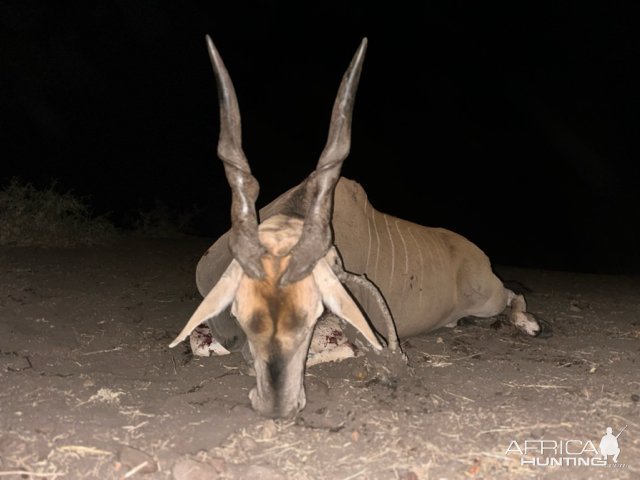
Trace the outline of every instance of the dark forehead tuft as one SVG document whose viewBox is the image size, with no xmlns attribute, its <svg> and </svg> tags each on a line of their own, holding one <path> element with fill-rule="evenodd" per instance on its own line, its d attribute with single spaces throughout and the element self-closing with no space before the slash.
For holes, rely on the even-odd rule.
<svg viewBox="0 0 640 480">
<path fill-rule="evenodd" d="M 248 325 L 249 325 L 250 330 L 254 333 L 259 335 L 265 333 L 268 329 L 268 323 L 270 319 L 260 311 L 256 311 L 252 315 Z"/>
</svg>

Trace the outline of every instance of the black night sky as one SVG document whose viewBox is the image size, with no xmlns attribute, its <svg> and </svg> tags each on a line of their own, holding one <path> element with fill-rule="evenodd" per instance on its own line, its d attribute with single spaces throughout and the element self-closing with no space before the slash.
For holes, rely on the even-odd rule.
<svg viewBox="0 0 640 480">
<path fill-rule="evenodd" d="M 230 197 L 221 162 L 216 157 L 218 118 L 216 89 L 203 37 L 211 34 L 235 82 L 243 118 L 243 145 L 261 188 L 259 207 L 304 178 L 313 168 L 326 139 L 330 112 L 339 81 L 363 35 L 370 41 L 354 112 L 352 149 L 342 174 L 361 183 L 377 209 L 426 225 L 447 227 L 472 239 L 499 264 L 591 272 L 640 273 L 639 155 L 640 87 L 638 18 L 620 2 L 497 2 L 348 2 L 150 2 L 114 1 L 58 2 L 0 0 L 0 185 L 16 176 L 42 187 L 56 179 L 60 187 L 86 197 L 94 210 L 121 224 L 133 210 L 149 208 L 158 200 L 175 210 L 200 210 L 190 232 L 215 237 L 228 228 Z"/>
</svg>

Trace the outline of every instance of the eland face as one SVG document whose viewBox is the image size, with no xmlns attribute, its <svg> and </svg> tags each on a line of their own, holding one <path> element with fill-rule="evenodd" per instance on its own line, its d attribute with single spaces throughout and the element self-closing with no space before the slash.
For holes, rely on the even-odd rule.
<svg viewBox="0 0 640 480">
<path fill-rule="evenodd" d="M 304 408 L 306 401 L 303 380 L 306 358 L 315 323 L 324 310 L 321 294 L 311 273 L 297 281 L 284 285 L 279 284 L 291 260 L 291 249 L 297 241 L 302 230 L 302 221 L 279 215 L 260 225 L 259 237 L 267 252 L 261 258 L 264 278 L 255 279 L 245 275 L 239 283 L 231 310 L 247 336 L 257 378 L 257 385 L 250 393 L 251 404 L 256 411 L 269 417 L 289 417 Z"/>
<path fill-rule="evenodd" d="M 293 248 L 299 240 L 304 226 L 303 220 L 278 214 L 259 225 L 259 239 L 266 252 L 261 257 L 262 277 L 254 278 L 246 274 L 238 262 L 233 260 L 219 281 L 208 294 L 183 329 L 170 346 L 175 346 L 190 334 L 193 329 L 231 305 L 231 311 L 247 336 L 256 374 L 257 384 L 249 394 L 252 407 L 262 415 L 276 418 L 291 417 L 304 408 L 306 401 L 304 386 L 304 376 L 307 354 L 315 325 L 325 308 L 355 327 L 376 350 L 381 350 L 382 346 L 363 314 L 331 268 L 337 262 L 337 253 L 331 248 L 325 256 L 317 261 L 311 273 L 297 280 L 282 285 L 282 278 L 290 266 Z"/>
</svg>

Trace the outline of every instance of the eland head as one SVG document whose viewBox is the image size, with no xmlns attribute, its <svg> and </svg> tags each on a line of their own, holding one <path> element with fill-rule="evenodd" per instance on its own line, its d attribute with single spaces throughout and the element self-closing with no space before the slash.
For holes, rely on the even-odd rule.
<svg viewBox="0 0 640 480">
<path fill-rule="evenodd" d="M 306 358 L 315 325 L 325 307 L 358 329 L 377 351 L 383 347 L 360 310 L 333 271 L 336 263 L 331 227 L 334 189 L 339 178 L 342 164 L 350 150 L 351 122 L 354 101 L 367 43 L 366 37 L 360 45 L 343 77 L 333 108 L 327 142 L 314 171 L 306 178 L 298 209 L 303 215 L 276 215 L 259 224 L 255 207 L 259 186 L 251 171 L 241 144 L 241 122 L 237 98 L 228 72 L 211 39 L 207 36 L 208 49 L 216 79 L 220 110 L 220 130 L 218 150 L 232 194 L 230 249 L 233 259 L 218 282 L 207 295 L 171 346 L 178 344 L 200 324 L 213 317 L 231 305 L 231 311 L 247 336 L 258 383 L 249 396 L 254 409 L 267 417 L 290 417 L 305 407 L 304 375 Z"/>
</svg>

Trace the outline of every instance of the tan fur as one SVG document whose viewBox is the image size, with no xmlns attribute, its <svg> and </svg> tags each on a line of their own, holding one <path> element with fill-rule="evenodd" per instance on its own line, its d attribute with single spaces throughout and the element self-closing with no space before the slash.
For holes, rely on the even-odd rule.
<svg viewBox="0 0 640 480">
<path fill-rule="evenodd" d="M 301 332 L 309 330 L 322 311 L 320 295 L 311 275 L 298 282 L 281 287 L 278 282 L 289 261 L 289 256 L 280 257 L 264 255 L 262 261 L 266 276 L 263 280 L 257 280 L 244 276 L 240 282 L 232 311 L 251 339 L 256 350 L 253 352 L 266 358 L 276 346 L 284 354 L 294 348 Z M 277 243 L 271 245 L 277 247 Z M 285 249 L 275 249 L 281 251 Z"/>
<path fill-rule="evenodd" d="M 262 222 L 259 227 L 259 238 L 261 243 L 272 256 L 281 257 L 287 255 L 296 244 L 301 234 L 303 224 L 302 220 L 282 215 L 276 215 Z"/>
</svg>

